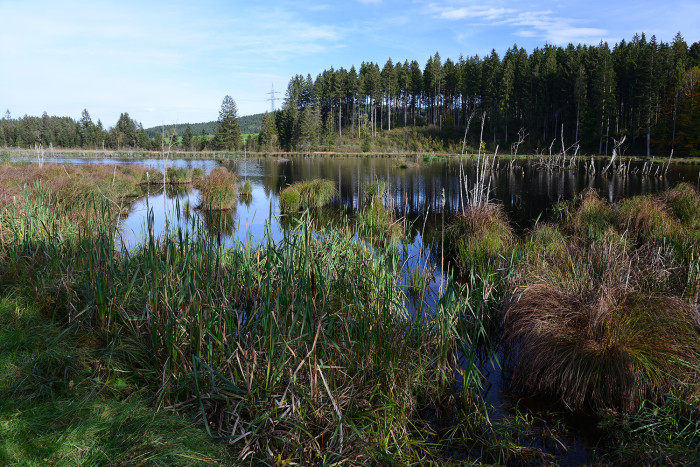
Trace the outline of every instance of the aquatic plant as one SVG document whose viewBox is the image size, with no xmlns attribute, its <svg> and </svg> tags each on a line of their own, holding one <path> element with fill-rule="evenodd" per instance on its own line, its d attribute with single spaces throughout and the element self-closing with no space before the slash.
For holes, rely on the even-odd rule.
<svg viewBox="0 0 700 467">
<path fill-rule="evenodd" d="M 364 191 L 365 195 L 368 201 L 372 201 L 377 199 L 381 200 L 386 190 L 386 183 L 381 180 L 376 180 L 376 181 L 365 184 Z"/>
<path fill-rule="evenodd" d="M 296 185 L 291 185 L 280 191 L 279 195 L 280 211 L 283 213 L 294 213 L 298 212 L 301 205 L 301 195 Z"/>
<path fill-rule="evenodd" d="M 197 217 L 192 217 L 192 229 L 156 235 L 149 227 L 143 245 L 129 252 L 116 248 L 112 228 L 107 224 L 93 226 L 70 241 L 60 236 L 46 237 L 39 254 L 22 254 L 36 250 L 38 231 L 20 235 L 0 249 L 0 284 L 32 298 L 56 323 L 72 323 L 99 329 L 106 340 L 124 334 L 147 348 L 139 371 L 159 403 L 197 409 L 213 436 L 232 437 L 228 447 L 241 460 L 272 463 L 278 457 L 308 464 L 322 461 L 370 463 L 379 458 L 390 460 L 442 459 L 443 451 L 432 443 L 444 436 L 422 414 L 428 410 L 467 433 L 470 421 L 452 421 L 455 406 L 471 411 L 474 385 L 482 379 L 475 361 L 461 358 L 475 352 L 461 335 L 481 336 L 478 305 L 450 280 L 431 322 L 415 321 L 407 314 L 400 285 L 402 259 L 396 249 L 376 249 L 352 235 L 351 225 L 312 233 L 305 219 L 278 244 L 269 236 L 262 239 L 260 248 L 241 245 L 226 250 L 204 233 Z M 456 373 L 464 383 L 462 392 L 454 393 Z"/>
<path fill-rule="evenodd" d="M 574 410 L 610 410 L 629 412 L 637 409 L 644 400 L 659 401 L 667 393 L 686 396 L 697 392 L 700 373 L 700 316 L 695 306 L 674 295 L 683 287 L 678 281 L 671 258 L 652 248 L 640 248 L 630 252 L 618 243 L 598 240 L 591 245 L 553 252 L 521 264 L 511 286 L 512 299 L 503 320 L 508 351 L 507 366 L 511 376 L 510 384 L 516 390 L 555 398 Z"/>
<path fill-rule="evenodd" d="M 185 184 L 192 183 L 193 179 L 193 175 L 191 171 L 187 170 L 186 168 L 172 167 L 167 167 L 166 173 L 167 183 L 175 185 L 180 184 Z"/>
<path fill-rule="evenodd" d="M 613 226 L 614 213 L 612 207 L 598 196 L 594 190 L 589 189 L 576 196 L 573 200 L 557 203 L 553 208 L 555 217 L 564 228 L 571 233 L 577 235 L 589 242 L 593 241 L 599 237 L 607 230 Z"/>
<path fill-rule="evenodd" d="M 201 191 L 201 208 L 205 210 L 227 210 L 232 209 L 236 205 L 238 194 L 238 189 L 237 176 L 223 167 L 217 167 L 199 181 L 196 186 Z"/>
<path fill-rule="evenodd" d="M 280 210 L 284 213 L 291 213 L 296 212 L 300 209 L 314 209 L 319 208 L 329 203 L 337 194 L 337 190 L 334 182 L 326 179 L 315 179 L 309 181 L 297 182 L 281 191 L 279 196 L 280 202 Z"/>
<path fill-rule="evenodd" d="M 240 184 L 239 191 L 241 197 L 249 198 L 252 197 L 252 185 L 250 181 L 249 180 L 245 180 Z"/>
<path fill-rule="evenodd" d="M 203 169 L 198 167 L 193 169 L 192 168 L 191 175 L 193 180 L 197 180 L 202 178 L 204 175 L 205 174 Z"/>
<path fill-rule="evenodd" d="M 501 257 L 509 255 L 514 243 L 513 233 L 502 207 L 491 203 L 466 207 L 462 213 L 458 214 L 446 229 L 446 249 L 454 258 L 457 268 L 464 275 L 473 272 L 481 275 L 495 272 L 501 262 Z"/>
<path fill-rule="evenodd" d="M 618 218 L 622 228 L 626 229 L 641 242 L 661 242 L 678 240 L 680 227 L 671 210 L 658 196 L 636 196 L 624 200 L 617 206 Z"/>
</svg>

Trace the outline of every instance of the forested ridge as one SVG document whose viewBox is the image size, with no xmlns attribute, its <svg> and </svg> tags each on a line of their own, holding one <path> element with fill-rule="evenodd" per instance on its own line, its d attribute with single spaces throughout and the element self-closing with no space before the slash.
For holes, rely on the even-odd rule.
<svg viewBox="0 0 700 467">
<path fill-rule="evenodd" d="M 184 135 L 186 128 L 189 125 L 194 135 L 214 135 L 216 131 L 217 120 L 208 122 L 196 123 L 170 124 L 162 126 L 157 126 L 145 129 L 147 135 L 153 139 L 158 133 L 170 134 L 173 130 L 179 135 Z M 240 129 L 242 134 L 255 134 L 260 132 L 261 125 L 264 113 L 261 113 L 239 117 L 239 121 Z"/>
<path fill-rule="evenodd" d="M 554 142 L 580 147 L 582 153 L 609 154 L 615 140 L 626 136 L 626 154 L 668 154 L 672 149 L 675 156 L 700 156 L 700 43 L 687 44 L 679 32 L 669 44 L 640 34 L 611 48 L 607 43 L 561 47 L 546 45 L 529 53 L 515 45 L 501 57 L 494 50 L 488 55 L 442 59 L 438 52 L 421 67 L 417 60 L 380 63 L 364 62 L 357 67 L 324 70 L 314 78 L 299 74 L 290 80 L 282 110 L 238 118 L 241 133 L 261 133 L 257 139 L 248 139 L 248 149 L 297 151 L 336 150 L 342 147 L 395 151 L 460 150 L 466 124 L 471 120 L 467 141 L 472 147 L 480 141 L 483 122 L 483 141 L 492 149 L 498 145 L 506 154 L 515 141 L 522 140 L 520 151 L 544 151 Z M 100 121 L 93 123 L 86 109 L 80 120 L 51 116 L 12 118 L 9 112 L 0 121 L 0 145 L 28 147 L 38 144 L 68 147 L 160 150 L 163 136 L 178 135 L 177 142 L 188 149 L 219 149 L 220 139 L 202 137 L 215 133 L 222 121 L 172 125 L 145 129 L 125 112 L 109 130 Z M 402 137 L 386 138 L 386 134 L 398 134 Z"/>
</svg>

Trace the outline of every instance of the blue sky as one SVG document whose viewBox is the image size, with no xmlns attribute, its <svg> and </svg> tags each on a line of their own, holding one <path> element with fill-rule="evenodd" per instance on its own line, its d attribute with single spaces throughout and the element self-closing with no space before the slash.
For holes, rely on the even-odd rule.
<svg viewBox="0 0 700 467">
<path fill-rule="evenodd" d="M 363 61 L 418 60 L 422 67 L 429 56 L 438 51 L 442 58 L 487 54 L 493 47 L 500 55 L 515 43 L 529 51 L 548 44 L 616 42 L 642 31 L 669 43 L 679 30 L 689 44 L 700 40 L 700 1 L 546 1 L 416 0 L 276 1 L 254 0 L 242 1 L 134 2 L 0 0 L 0 109 L 9 109 L 13 116 L 50 114 L 78 118 L 85 107 L 95 121 L 100 118 L 107 127 L 115 124 L 122 111 L 147 127 L 168 123 L 215 121 L 224 95 L 231 95 L 237 102 L 240 116 L 264 111 L 271 106 L 266 100 L 272 84 L 282 97 L 290 76 L 309 73 L 314 77 L 329 66 L 348 68 Z"/>
</svg>

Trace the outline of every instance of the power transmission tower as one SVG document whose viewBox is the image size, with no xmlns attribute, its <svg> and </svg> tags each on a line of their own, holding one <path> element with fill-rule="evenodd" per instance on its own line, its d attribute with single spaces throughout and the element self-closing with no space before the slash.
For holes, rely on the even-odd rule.
<svg viewBox="0 0 700 467">
<path fill-rule="evenodd" d="M 274 88 L 274 83 L 272 83 L 272 87 L 270 92 L 266 94 L 272 96 L 266 100 L 271 102 L 271 112 L 275 112 L 275 101 L 279 99 L 275 97 L 275 94 L 279 94 L 279 92 L 275 91 Z"/>
</svg>

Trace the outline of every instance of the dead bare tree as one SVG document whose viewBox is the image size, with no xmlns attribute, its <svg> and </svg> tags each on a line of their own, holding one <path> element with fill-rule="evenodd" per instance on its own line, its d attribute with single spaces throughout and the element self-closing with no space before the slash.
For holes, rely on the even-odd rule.
<svg viewBox="0 0 700 467">
<path fill-rule="evenodd" d="M 621 147 L 624 143 L 626 139 L 626 136 L 623 136 L 619 141 L 614 139 L 614 146 L 611 157 L 610 161 L 603 171 L 602 173 L 603 175 L 607 173 L 608 169 L 612 166 L 616 158 Z"/>
</svg>

